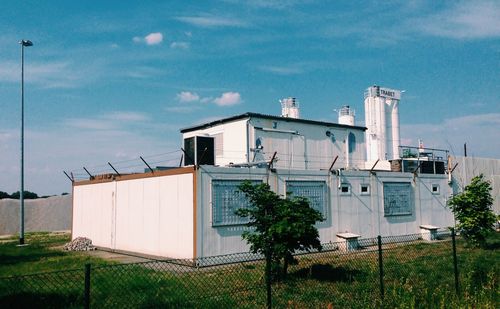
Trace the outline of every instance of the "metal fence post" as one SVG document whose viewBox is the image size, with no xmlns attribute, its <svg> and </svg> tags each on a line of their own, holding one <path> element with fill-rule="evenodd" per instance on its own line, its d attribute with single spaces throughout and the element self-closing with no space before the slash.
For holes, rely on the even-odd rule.
<svg viewBox="0 0 500 309">
<path fill-rule="evenodd" d="M 382 239 L 380 235 L 379 234 L 377 238 L 378 240 L 378 254 L 379 270 L 380 294 L 382 301 L 384 298 L 384 276 L 383 265 L 382 246 Z"/>
<path fill-rule="evenodd" d="M 90 307 L 90 282 L 91 268 L 91 264 L 85 264 L 85 281 L 84 286 L 85 284 L 84 291 L 84 307 L 85 309 L 89 309 Z"/>
<path fill-rule="evenodd" d="M 272 300 L 271 281 L 271 265 L 272 261 L 271 256 L 268 252 L 266 255 L 265 275 L 267 299 L 267 309 L 271 309 L 272 305 Z"/>
<path fill-rule="evenodd" d="M 453 258 L 454 267 L 455 283 L 456 295 L 459 295 L 460 291 L 459 288 L 459 277 L 458 268 L 457 255 L 456 248 L 455 229 L 453 228 L 451 228 L 452 238 Z"/>
</svg>

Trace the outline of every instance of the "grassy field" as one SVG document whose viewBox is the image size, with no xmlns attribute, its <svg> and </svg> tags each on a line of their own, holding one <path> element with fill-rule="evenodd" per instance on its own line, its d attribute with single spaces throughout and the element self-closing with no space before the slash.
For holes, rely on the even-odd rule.
<svg viewBox="0 0 500 309">
<path fill-rule="evenodd" d="M 111 263 L 101 259 L 91 257 L 87 253 L 79 252 L 69 252 L 62 249 L 63 245 L 70 241 L 70 235 L 66 233 L 26 233 L 25 240 L 28 246 L 18 247 L 18 238 L 15 237 L 3 239 L 0 245 L 0 277 L 23 275 L 34 273 L 68 269 L 83 268 L 86 263 L 90 263 L 97 265 L 109 264 Z"/>
<path fill-rule="evenodd" d="M 95 307 L 132 308 L 145 307 L 222 308 L 257 308 L 265 306 L 266 296 L 262 262 L 241 263 L 205 268 L 194 268 L 174 263 L 152 262 L 122 265 L 91 258 L 84 253 L 69 253 L 56 249 L 68 241 L 67 236 L 50 236 L 46 234 L 31 235 L 29 248 L 19 248 L 13 243 L 0 244 L 0 276 L 55 270 L 59 272 L 0 280 L 0 307 L 16 305 L 20 307 L 49 307 L 53 308 L 82 307 L 84 280 L 83 264 L 92 263 L 91 282 L 91 305 Z M 327 308 L 329 304 L 336 308 L 499 308 L 500 248 L 500 234 L 495 234 L 490 240 L 488 249 L 474 249 L 466 247 L 462 241 L 458 242 L 460 297 L 455 292 L 453 262 L 450 240 L 431 243 L 422 242 L 395 246 L 383 251 L 385 297 L 383 303 L 380 296 L 378 251 L 365 250 L 350 254 L 342 254 L 336 251 L 301 256 L 299 264 L 291 266 L 289 275 L 284 281 L 273 284 L 273 304 L 275 308 Z M 73 271 L 59 271 L 65 269 L 76 269 Z"/>
</svg>

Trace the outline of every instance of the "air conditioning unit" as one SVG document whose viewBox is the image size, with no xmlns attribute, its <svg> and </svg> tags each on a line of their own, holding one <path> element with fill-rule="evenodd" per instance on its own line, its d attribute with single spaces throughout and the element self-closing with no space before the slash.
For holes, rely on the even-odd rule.
<svg viewBox="0 0 500 309">
<path fill-rule="evenodd" d="M 205 136 L 192 136 L 194 137 L 184 138 L 184 149 L 185 153 L 184 158 L 184 166 L 195 165 L 215 165 L 215 157 L 214 138 Z"/>
</svg>

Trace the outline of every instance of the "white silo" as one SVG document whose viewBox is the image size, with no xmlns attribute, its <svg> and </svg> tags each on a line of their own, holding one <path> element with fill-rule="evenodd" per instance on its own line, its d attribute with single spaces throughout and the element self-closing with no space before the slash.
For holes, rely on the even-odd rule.
<svg viewBox="0 0 500 309">
<path fill-rule="evenodd" d="M 348 105 L 344 105 L 338 112 L 338 123 L 341 124 L 353 126 L 355 125 L 355 111 L 348 106 Z"/>
<path fill-rule="evenodd" d="M 280 100 L 280 101 L 282 109 L 282 112 L 281 116 L 283 117 L 292 118 L 296 118 L 298 119 L 300 117 L 299 112 L 299 104 L 296 98 L 290 97 Z"/>
<path fill-rule="evenodd" d="M 366 134 L 367 161 L 386 160 L 390 160 L 399 158 L 400 135 L 399 132 L 399 111 L 398 107 L 401 96 L 401 91 L 377 86 L 372 86 L 367 89 L 365 93 L 365 121 L 367 129 Z"/>
</svg>

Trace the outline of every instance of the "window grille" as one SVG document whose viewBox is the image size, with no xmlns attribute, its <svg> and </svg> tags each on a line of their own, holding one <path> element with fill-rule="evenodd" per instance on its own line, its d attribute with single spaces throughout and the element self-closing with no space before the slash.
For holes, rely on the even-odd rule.
<svg viewBox="0 0 500 309">
<path fill-rule="evenodd" d="M 411 183 L 392 183 L 386 182 L 383 184 L 384 200 L 384 216 L 412 215 L 412 210 L 411 206 L 412 204 Z"/>
<path fill-rule="evenodd" d="M 312 208 L 319 211 L 326 217 L 326 195 L 327 187 L 326 182 L 322 181 L 286 181 L 286 187 L 287 195 L 304 197 L 308 199 Z"/>
<path fill-rule="evenodd" d="M 238 190 L 238 186 L 245 180 L 212 180 L 212 226 L 237 225 L 245 224 L 249 222 L 248 218 L 243 218 L 235 214 L 236 209 L 247 208 L 251 206 L 244 193 Z M 250 182 L 254 185 L 262 182 L 255 180 Z"/>
</svg>

